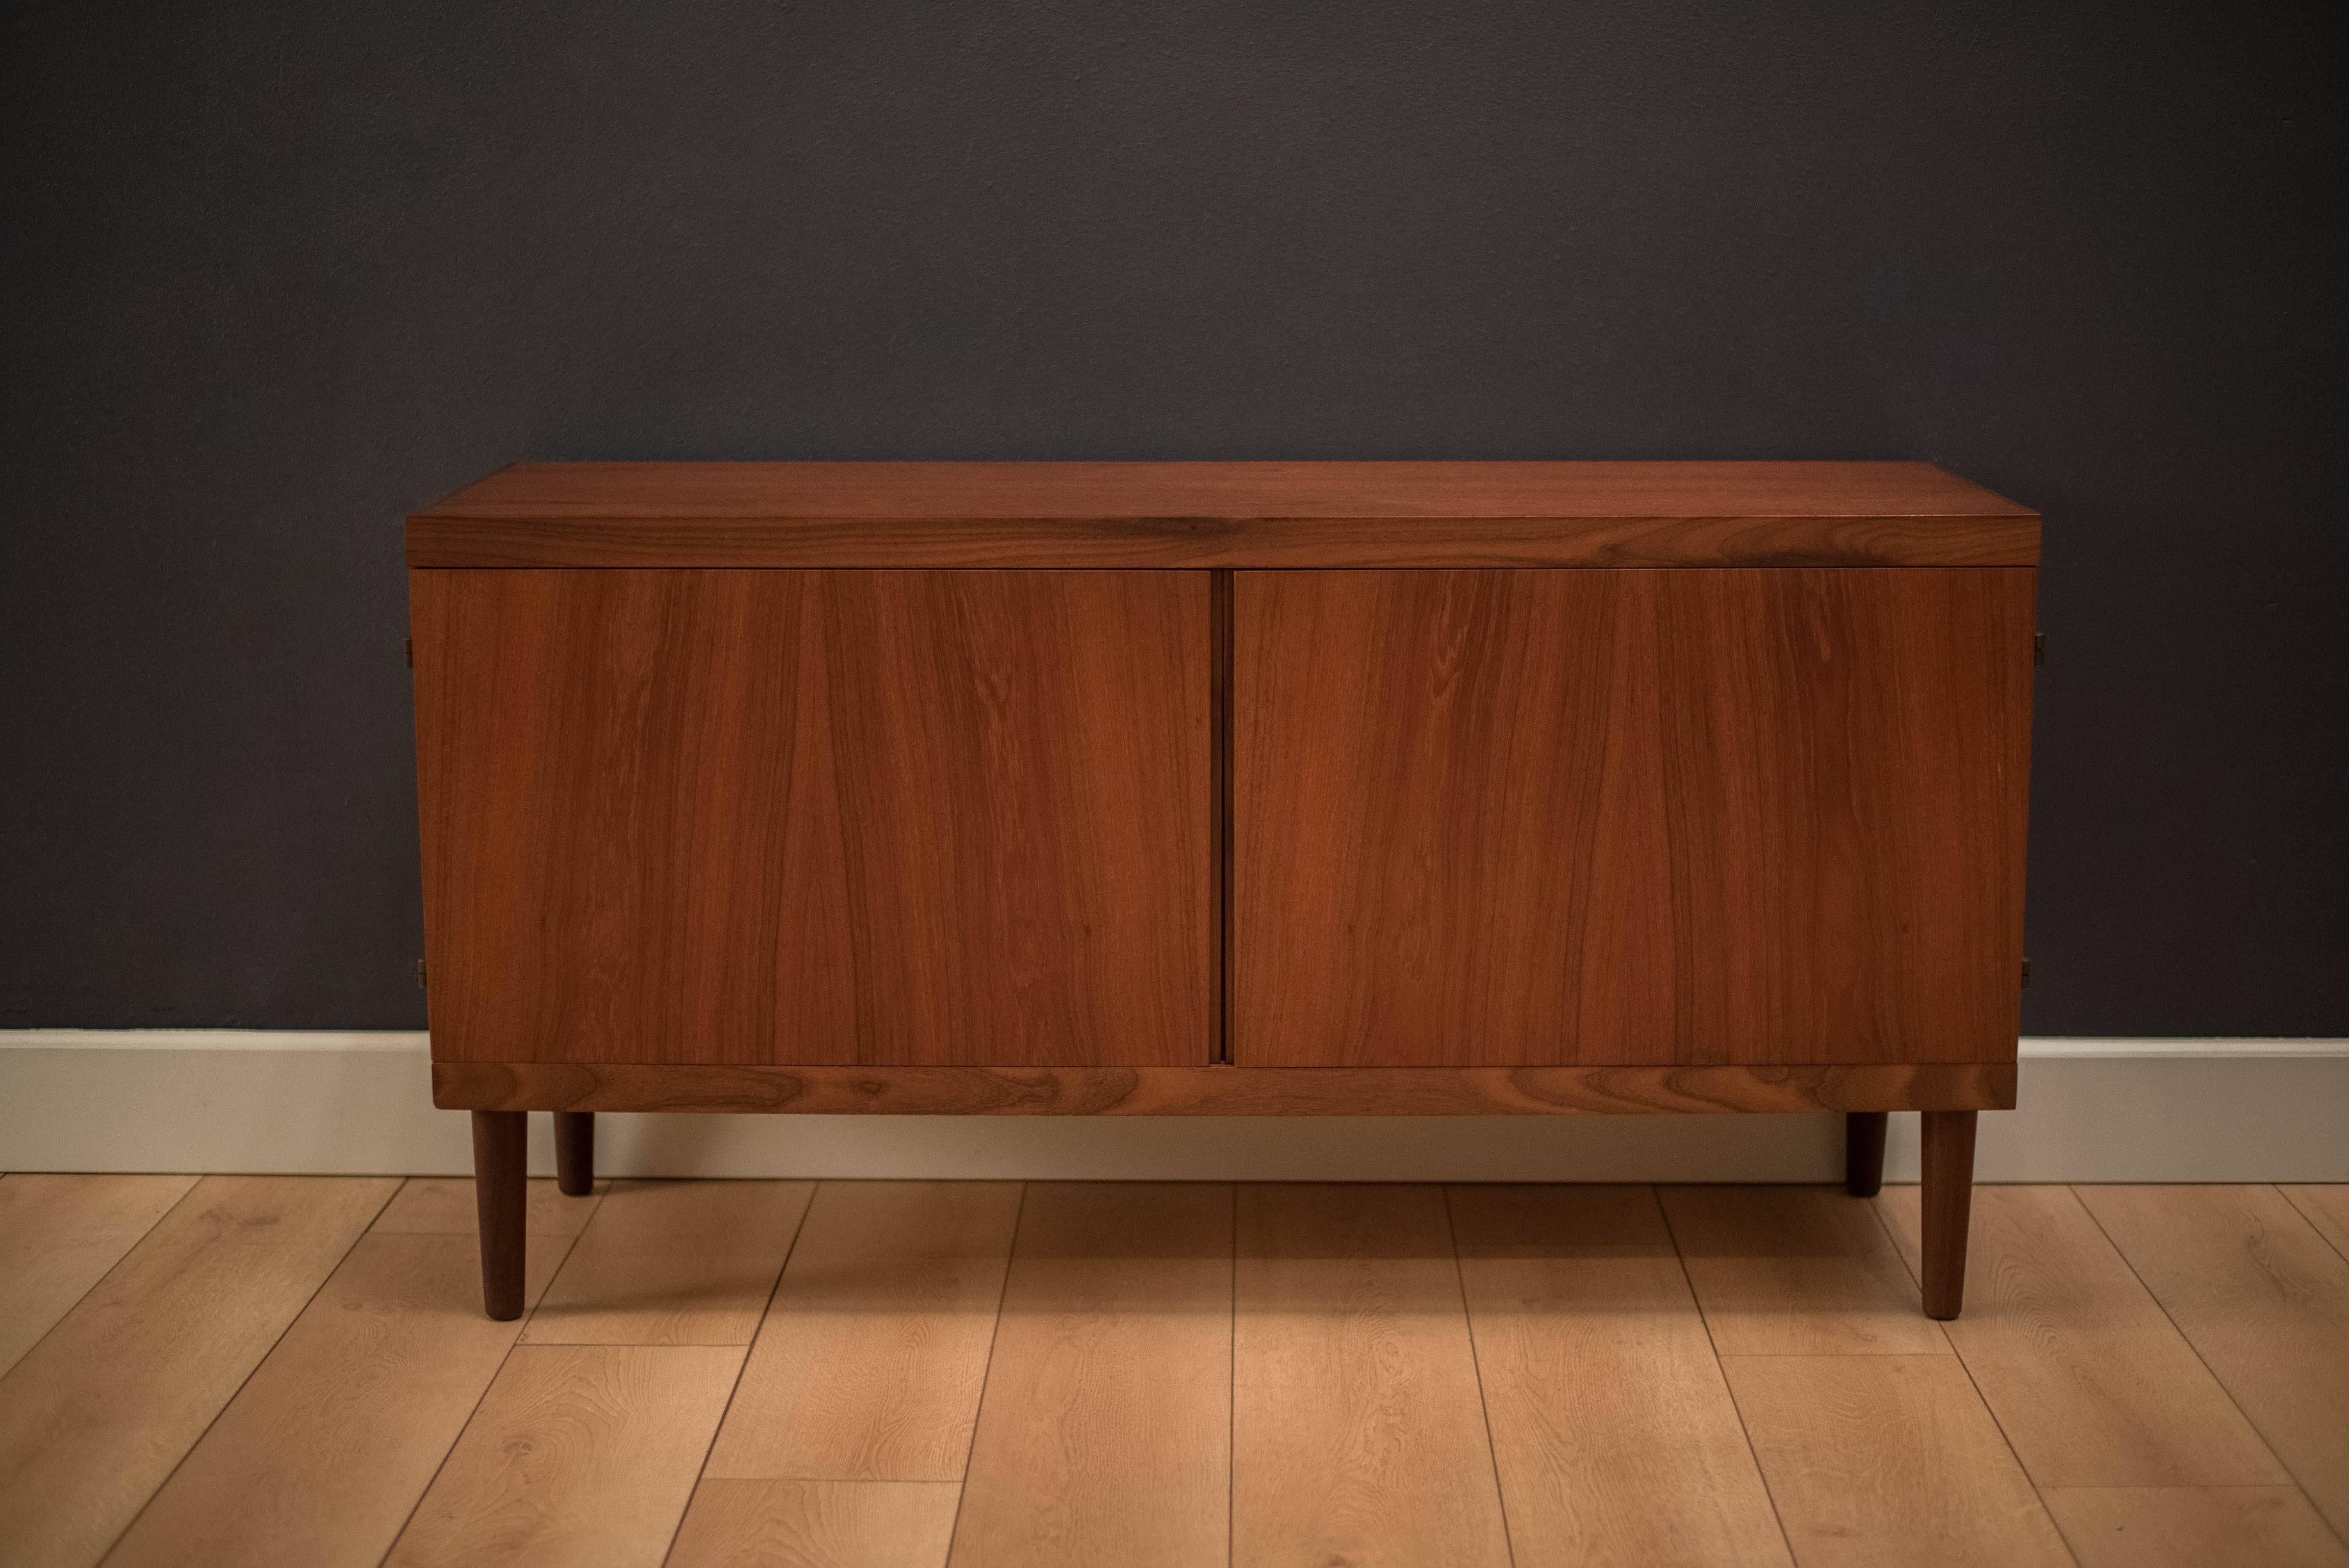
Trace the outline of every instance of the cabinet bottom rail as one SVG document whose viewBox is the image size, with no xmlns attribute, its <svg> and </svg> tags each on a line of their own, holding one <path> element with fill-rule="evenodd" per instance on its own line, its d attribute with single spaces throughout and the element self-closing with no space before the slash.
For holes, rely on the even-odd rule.
<svg viewBox="0 0 2349 1568">
<path fill-rule="evenodd" d="M 2013 1108 L 2017 1067 L 2013 1061 L 1941 1064 L 1371 1068 L 815 1066 L 434 1061 L 434 1102 L 440 1108 L 498 1111 L 663 1111 L 818 1114 L 1308 1115 L 1501 1115 L 1968 1110 Z"/>
</svg>

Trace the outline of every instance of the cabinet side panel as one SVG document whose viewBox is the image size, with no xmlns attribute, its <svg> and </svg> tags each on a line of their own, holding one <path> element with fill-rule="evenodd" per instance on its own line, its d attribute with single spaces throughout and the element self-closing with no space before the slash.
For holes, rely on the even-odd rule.
<svg viewBox="0 0 2349 1568">
<path fill-rule="evenodd" d="M 2032 577 L 2030 569 L 1753 569 L 1661 572 L 1430 571 L 1237 574 L 1235 604 L 1233 1055 L 1240 1065 L 1557 1065 L 2012 1060 L 2017 1023 L 2023 808 L 2028 743 Z"/>
<path fill-rule="evenodd" d="M 1108 573 L 623 570 L 413 572 L 419 753 L 434 1055 L 443 1060 L 572 1062 L 1186 1064 L 1204 1061 L 1207 1037 L 1206 604 L 1203 573 L 1126 582 Z"/>
</svg>

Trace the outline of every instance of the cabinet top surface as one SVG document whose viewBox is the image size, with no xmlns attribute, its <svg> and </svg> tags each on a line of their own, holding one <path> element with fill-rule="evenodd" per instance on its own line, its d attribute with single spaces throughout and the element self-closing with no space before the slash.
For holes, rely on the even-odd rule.
<svg viewBox="0 0 2349 1568">
<path fill-rule="evenodd" d="M 593 462 L 515 464 L 460 490 L 418 514 L 436 518 L 823 519 L 915 521 L 1193 517 L 1221 520 L 1823 517 L 2030 517 L 2033 511 L 1927 463 L 1899 462 Z"/>
<path fill-rule="evenodd" d="M 463 489 L 409 519 L 411 566 L 978 565 L 1182 567 L 1432 565 L 2035 564 L 2038 514 L 1929 464 L 1889 462 L 817 462 L 734 463 L 519 463 Z"/>
</svg>

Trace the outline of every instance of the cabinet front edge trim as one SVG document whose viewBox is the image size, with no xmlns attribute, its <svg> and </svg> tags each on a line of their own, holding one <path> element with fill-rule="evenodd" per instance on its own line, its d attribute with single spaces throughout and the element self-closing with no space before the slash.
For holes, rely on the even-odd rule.
<svg viewBox="0 0 2349 1568">
<path fill-rule="evenodd" d="M 804 1114 L 1325 1115 L 1497 1115 L 1790 1112 L 2013 1109 L 2017 1067 L 2011 1061 L 1908 1065 L 1753 1065 L 1491 1068 L 1037 1068 L 434 1062 L 435 1105 L 464 1109 L 757 1112 Z"/>
</svg>

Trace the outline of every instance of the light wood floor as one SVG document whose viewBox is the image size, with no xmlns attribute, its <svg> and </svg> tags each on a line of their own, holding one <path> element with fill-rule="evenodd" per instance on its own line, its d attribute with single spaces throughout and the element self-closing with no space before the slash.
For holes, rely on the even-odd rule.
<svg viewBox="0 0 2349 1568">
<path fill-rule="evenodd" d="M 2349 1564 L 2349 1186 L 1992 1187 L 1978 1190 L 1967 1315 L 1945 1328 L 1918 1315 L 1915 1189 L 1865 1202 L 1820 1188 L 621 1181 L 578 1201 L 533 1183 L 528 1315 L 495 1325 L 479 1314 L 470 1183 L 442 1180 L 10 1175 L 0 1189 L 0 1564 L 730 1564 L 923 1565 L 1378 1564 Z"/>
</svg>

